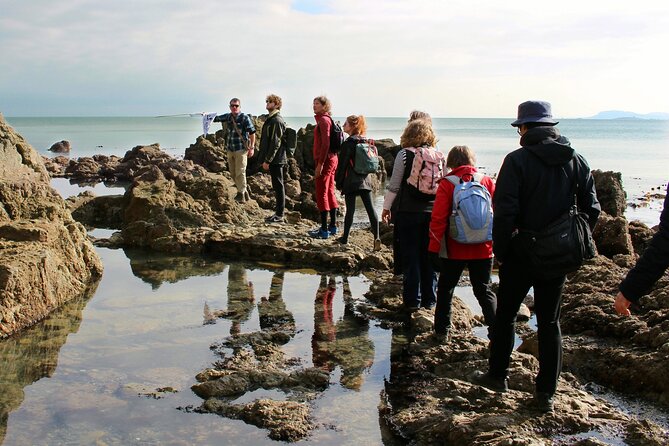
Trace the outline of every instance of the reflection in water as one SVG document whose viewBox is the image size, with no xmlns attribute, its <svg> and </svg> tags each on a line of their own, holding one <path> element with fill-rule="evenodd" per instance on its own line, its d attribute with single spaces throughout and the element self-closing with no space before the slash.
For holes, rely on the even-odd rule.
<svg viewBox="0 0 669 446">
<path fill-rule="evenodd" d="M 85 294 L 66 303 L 52 313 L 43 321 L 17 335 L 4 340 L 0 340 L 0 358 L 2 358 L 2 367 L 0 367 L 0 444 L 2 444 L 6 433 L 9 414 L 20 406 L 24 399 L 24 388 L 44 377 L 51 377 L 57 368 L 59 351 L 66 341 L 69 334 L 77 332 L 82 320 L 82 313 L 86 304 L 97 288 L 99 282 L 91 285 Z"/>
<path fill-rule="evenodd" d="M 262 297 L 258 305 L 259 318 L 259 322 L 261 330 L 284 330 L 289 333 L 291 338 L 295 333 L 295 320 L 293 315 L 287 308 L 282 296 L 284 280 L 284 271 L 275 271 L 272 277 L 268 297 Z"/>
<path fill-rule="evenodd" d="M 224 317 L 231 320 L 230 335 L 238 335 L 241 331 L 241 324 L 249 319 L 254 307 L 254 302 L 253 283 L 248 281 L 246 269 L 240 264 L 230 264 L 228 271 L 228 284 L 227 288 L 228 298 L 228 305 L 226 314 Z"/>
<path fill-rule="evenodd" d="M 164 283 L 176 283 L 195 276 L 212 276 L 220 274 L 228 264 L 198 256 L 177 256 L 137 249 L 124 249 L 125 254 L 130 261 L 130 266 L 134 275 L 143 281 L 151 285 L 152 289 L 156 290 Z"/>
<path fill-rule="evenodd" d="M 336 285 L 335 278 L 322 275 L 319 288 L 314 303 L 314 331 L 312 337 L 312 360 L 315 366 L 332 373 L 337 365 L 342 368 L 341 385 L 349 389 L 359 390 L 362 384 L 364 372 L 372 366 L 374 359 L 374 344 L 369 338 L 369 322 L 355 313 L 353 309 L 351 292 L 347 277 L 343 279 L 344 297 L 344 313 L 342 319 L 335 323 L 333 316 L 333 302 L 336 291 Z"/>
</svg>

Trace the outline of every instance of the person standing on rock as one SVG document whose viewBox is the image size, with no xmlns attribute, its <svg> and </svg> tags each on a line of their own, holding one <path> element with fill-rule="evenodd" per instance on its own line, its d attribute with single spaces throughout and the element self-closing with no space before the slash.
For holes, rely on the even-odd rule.
<svg viewBox="0 0 669 446">
<path fill-rule="evenodd" d="M 260 145 L 259 153 L 262 158 L 262 167 L 265 171 L 269 170 L 275 195 L 275 214 L 265 219 L 269 223 L 280 223 L 284 221 L 285 198 L 284 170 L 287 163 L 286 148 L 283 142 L 283 138 L 286 128 L 285 122 L 280 114 L 280 110 L 282 106 L 282 99 L 276 95 L 272 94 L 267 96 L 266 101 L 266 109 L 269 114 L 263 125 L 261 132 Z"/>
<path fill-rule="evenodd" d="M 373 205 L 371 195 L 372 185 L 370 175 L 366 173 L 362 174 L 356 172 L 354 167 L 357 144 L 373 144 L 373 141 L 368 141 L 365 135 L 367 127 L 365 118 L 361 115 L 349 115 L 344 123 L 343 130 L 350 135 L 342 144 L 339 155 L 339 162 L 335 178 L 337 187 L 345 195 L 346 210 L 343 234 L 338 240 L 341 244 L 347 244 L 354 217 L 357 196 L 361 198 L 367 212 L 374 240 L 374 250 L 380 250 L 381 244 L 379 237 L 379 219 Z"/>
<path fill-rule="evenodd" d="M 235 198 L 238 202 L 244 202 L 250 199 L 246 186 L 246 170 L 248 158 L 253 156 L 255 144 L 255 136 L 256 130 L 250 116 L 241 112 L 241 104 L 239 98 L 232 98 L 229 103 L 230 113 L 219 115 L 214 118 L 214 122 L 227 123 L 229 129 L 226 144 L 227 157 L 229 170 L 235 184 L 237 191 Z"/>
<path fill-rule="evenodd" d="M 452 169 L 444 180 L 440 181 L 431 217 L 429 234 L 430 240 L 428 249 L 435 269 L 440 272 L 437 290 L 437 301 L 434 320 L 434 333 L 440 338 L 447 341 L 450 330 L 451 318 L 451 307 L 454 291 L 466 266 L 474 294 L 481 307 L 486 325 L 489 327 L 489 334 L 494 322 L 496 307 L 496 296 L 490 287 L 493 259 L 492 240 L 475 243 L 459 242 L 450 235 L 454 231 L 450 226 L 454 207 L 458 209 L 453 199 L 456 183 L 475 181 L 487 189 L 488 193 L 486 203 L 490 206 L 490 197 L 494 197 L 495 185 L 491 178 L 477 172 L 475 153 L 467 146 L 455 146 L 449 151 L 446 162 L 446 167 Z M 483 235 L 487 239 L 490 239 L 489 225 Z M 488 221 L 492 225 L 492 215 L 487 211 Z M 445 252 L 440 256 L 442 249 L 442 239 L 445 243 Z M 482 209 L 490 210 L 489 206 Z"/>
<path fill-rule="evenodd" d="M 518 119 L 511 123 L 519 133 L 521 147 L 506 156 L 500 169 L 494 194 L 493 249 L 499 264 L 499 287 L 497 295 L 497 310 L 490 343 L 489 368 L 487 372 L 477 371 L 470 377 L 474 382 L 501 393 L 508 389 L 508 372 L 515 339 L 515 319 L 521 304 L 531 287 L 533 287 L 538 330 L 539 370 L 535 383 L 535 393 L 531 406 L 541 412 L 553 411 L 553 400 L 562 366 L 562 340 L 559 320 L 562 296 L 566 275 L 560 272 L 536 271 L 529 264 L 527 251 L 522 243 L 528 231 L 539 232 L 568 211 L 574 203 L 574 186 L 578 209 L 587 215 L 589 227 L 593 228 L 601 211 L 590 169 L 585 159 L 572 148 L 568 139 L 561 135 L 552 116 L 550 103 L 542 101 L 527 101 L 518 106 Z"/>
<path fill-rule="evenodd" d="M 659 229 L 651 240 L 650 244 L 619 286 L 619 292 L 616 296 L 614 306 L 617 313 L 621 315 L 630 316 L 629 308 L 632 302 L 637 302 L 644 295 L 648 293 L 650 289 L 665 272 L 669 266 L 669 185 L 668 185 L 663 208 L 660 218 Z"/>
<path fill-rule="evenodd" d="M 406 311 L 412 312 L 421 307 L 429 309 L 435 305 L 437 276 L 429 259 L 428 252 L 430 219 L 436 193 L 431 195 L 425 194 L 408 185 L 407 181 L 411 173 L 414 159 L 418 156 L 418 150 L 426 152 L 425 158 L 435 158 L 436 146 L 436 138 L 431 123 L 423 119 L 416 119 L 408 123 L 400 139 L 402 149 L 396 155 L 391 178 L 388 185 L 383 204 L 382 219 L 387 224 L 393 219 L 399 242 L 399 256 L 403 277 L 403 304 Z M 443 154 L 440 159 L 443 163 Z"/>
<path fill-rule="evenodd" d="M 326 239 L 331 235 L 335 235 L 337 231 L 336 223 L 338 204 L 335 194 L 335 175 L 338 163 L 338 155 L 330 150 L 331 133 L 334 123 L 331 116 L 331 104 L 328 98 L 324 96 L 319 96 L 313 99 L 313 110 L 315 114 L 316 126 L 314 133 L 313 153 L 315 166 L 315 190 L 317 207 L 320 212 L 321 226 L 309 233 L 312 237 Z M 328 213 L 331 218 L 328 226 Z"/>
</svg>

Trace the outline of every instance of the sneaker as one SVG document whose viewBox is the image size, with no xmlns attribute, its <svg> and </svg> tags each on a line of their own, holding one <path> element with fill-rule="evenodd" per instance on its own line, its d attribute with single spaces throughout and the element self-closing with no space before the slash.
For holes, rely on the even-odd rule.
<svg viewBox="0 0 669 446">
<path fill-rule="evenodd" d="M 324 229 L 319 228 L 308 232 L 309 235 L 314 238 L 326 239 L 328 238 L 330 234 L 328 230 L 324 230 Z"/>
<path fill-rule="evenodd" d="M 469 377 L 471 382 L 478 385 L 482 386 L 494 391 L 503 393 L 508 391 L 508 379 L 504 378 L 499 378 L 491 376 L 488 372 L 478 371 L 474 371 Z"/>
<path fill-rule="evenodd" d="M 337 226 L 336 225 L 334 226 L 330 226 L 329 229 L 329 235 L 331 235 L 333 236 L 337 234 L 338 230 Z"/>
<path fill-rule="evenodd" d="M 553 412 L 554 408 L 554 399 L 553 395 L 547 393 L 541 392 L 536 392 L 529 405 L 531 409 L 541 413 L 549 413 Z"/>
<path fill-rule="evenodd" d="M 381 240 L 377 238 L 377 239 L 374 240 L 374 251 L 380 251 L 381 249 Z"/>
<path fill-rule="evenodd" d="M 265 220 L 268 223 L 282 223 L 284 222 L 284 218 L 281 216 L 274 215 Z"/>
<path fill-rule="evenodd" d="M 265 218 L 265 222 L 272 222 L 270 221 L 276 217 L 276 214 L 274 214 L 270 216 Z"/>
<path fill-rule="evenodd" d="M 338 238 L 337 237 L 337 242 L 338 242 L 343 245 L 346 245 L 348 241 L 342 236 Z"/>
</svg>

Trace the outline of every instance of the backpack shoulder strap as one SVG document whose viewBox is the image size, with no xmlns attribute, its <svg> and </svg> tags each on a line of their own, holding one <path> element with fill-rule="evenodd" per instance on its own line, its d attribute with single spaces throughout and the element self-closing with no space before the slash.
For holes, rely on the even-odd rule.
<svg viewBox="0 0 669 446">
<path fill-rule="evenodd" d="M 448 175 L 443 178 L 447 179 L 450 182 L 455 186 L 458 186 L 460 183 L 460 178 L 455 175 Z"/>
</svg>

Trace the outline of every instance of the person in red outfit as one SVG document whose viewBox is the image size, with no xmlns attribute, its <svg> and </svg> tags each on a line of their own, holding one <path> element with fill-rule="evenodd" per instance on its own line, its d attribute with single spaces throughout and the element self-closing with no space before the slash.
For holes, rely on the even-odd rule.
<svg viewBox="0 0 669 446">
<path fill-rule="evenodd" d="M 442 179 L 439 183 L 430 223 L 430 240 L 428 249 L 433 262 L 440 272 L 437 290 L 437 300 L 435 312 L 434 329 L 436 335 L 445 340 L 448 338 L 451 320 L 451 305 L 454 291 L 465 267 L 467 267 L 474 294 L 481 306 L 485 322 L 490 328 L 493 324 L 496 310 L 496 297 L 490 288 L 490 282 L 493 260 L 492 241 L 473 244 L 461 244 L 449 236 L 449 218 L 452 212 L 454 184 L 446 179 Z M 452 169 L 448 175 L 457 177 L 465 181 L 471 180 L 476 172 L 474 152 L 468 146 L 454 146 L 447 155 L 447 167 Z M 489 192 L 492 198 L 495 188 L 494 183 L 490 177 L 484 175 L 479 181 Z M 442 241 L 445 237 L 445 250 L 442 250 Z"/>
<path fill-rule="evenodd" d="M 320 95 L 313 100 L 313 110 L 315 114 L 316 126 L 314 133 L 314 140 L 313 153 L 315 165 L 315 190 L 317 206 L 320 212 L 321 222 L 321 227 L 309 233 L 312 237 L 327 239 L 331 235 L 335 235 L 337 231 L 336 223 L 338 204 L 335 194 L 335 175 L 338 163 L 338 154 L 330 151 L 330 138 L 333 121 L 330 113 L 331 104 L 328 98 Z M 328 227 L 328 212 L 330 216 L 330 223 Z"/>
</svg>

